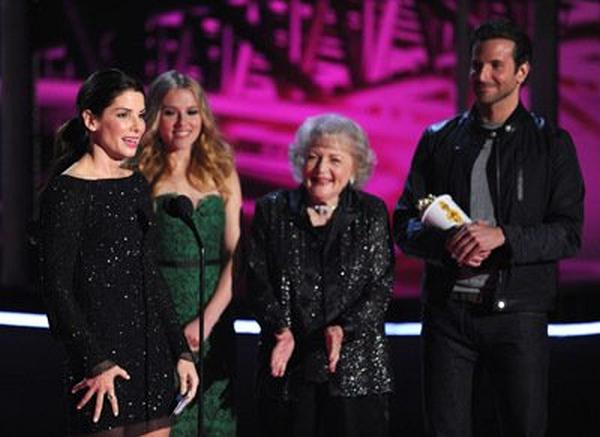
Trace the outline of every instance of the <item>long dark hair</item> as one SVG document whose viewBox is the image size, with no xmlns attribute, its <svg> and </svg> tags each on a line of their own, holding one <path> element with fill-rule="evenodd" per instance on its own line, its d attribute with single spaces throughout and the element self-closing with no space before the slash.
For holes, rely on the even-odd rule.
<svg viewBox="0 0 600 437">
<path fill-rule="evenodd" d="M 143 85 L 136 79 L 117 69 L 108 69 L 93 73 L 86 79 L 79 89 L 76 100 L 77 115 L 62 125 L 55 134 L 54 149 L 55 159 L 50 172 L 50 177 L 60 174 L 77 161 L 88 151 L 90 141 L 88 132 L 83 121 L 82 114 L 85 110 L 91 111 L 95 116 L 100 117 L 105 109 L 113 103 L 114 99 L 126 91 L 131 90 L 144 94 Z"/>
</svg>

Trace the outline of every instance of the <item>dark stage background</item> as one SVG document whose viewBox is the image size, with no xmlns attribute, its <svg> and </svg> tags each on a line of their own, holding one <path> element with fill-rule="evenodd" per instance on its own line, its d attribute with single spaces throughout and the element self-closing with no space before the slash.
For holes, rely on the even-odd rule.
<svg viewBox="0 0 600 437">
<path fill-rule="evenodd" d="M 587 186 L 584 244 L 579 256 L 562 263 L 558 308 L 552 316 L 554 322 L 600 321 L 600 178 L 598 168 L 600 161 L 600 1 L 395 0 L 287 0 L 149 1 L 0 0 L 1 108 L 0 193 L 0 311 L 44 312 L 36 289 L 35 249 L 30 243 L 27 225 L 37 210 L 37 188 L 43 183 L 52 152 L 52 134 L 58 126 L 73 115 L 75 94 L 83 79 L 97 68 L 116 66 L 140 77 L 146 84 L 160 72 L 175 68 L 196 77 L 206 89 L 223 132 L 234 148 L 244 196 L 244 224 L 249 224 L 257 197 L 274 189 L 293 186 L 286 150 L 296 128 L 308 116 L 324 112 L 338 112 L 357 120 L 366 130 L 380 163 L 366 189 L 384 199 L 391 211 L 401 191 L 414 149 L 424 127 L 468 107 L 472 99 L 467 87 L 469 30 L 486 18 L 508 16 L 527 29 L 534 42 L 533 73 L 523 96 L 525 105 L 568 128 L 574 139 Z M 62 435 L 60 385 L 60 351 L 46 330 L 0 327 L 0 435 Z M 600 435 L 599 381 L 594 368 L 600 357 L 600 337 L 553 338 L 550 435 L 555 436 Z M 397 379 L 393 415 L 394 435 L 416 436 L 421 434 L 419 348 L 417 337 L 391 338 Z M 387 318 L 395 322 L 419 320 L 418 292 L 421 263 L 397 253 L 394 302 Z M 238 335 L 240 370 L 237 382 L 241 437 L 254 435 L 251 392 L 255 335 Z M 481 397 L 479 435 L 493 435 L 495 428 L 490 399 Z M 239 317 L 249 317 L 241 285 L 236 299 Z"/>
</svg>

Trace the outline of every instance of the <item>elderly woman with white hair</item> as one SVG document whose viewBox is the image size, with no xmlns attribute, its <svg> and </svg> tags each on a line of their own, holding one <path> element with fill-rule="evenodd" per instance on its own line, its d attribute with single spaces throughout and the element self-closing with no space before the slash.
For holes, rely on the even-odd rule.
<svg viewBox="0 0 600 437">
<path fill-rule="evenodd" d="M 297 189 L 276 191 L 258 200 L 252 225 L 248 266 L 249 296 L 261 329 L 257 390 L 261 436 L 385 436 L 388 431 L 388 396 L 393 389 L 384 326 L 384 317 L 391 294 L 393 279 L 393 254 L 386 207 L 382 200 L 359 190 L 371 175 L 375 162 L 375 156 L 362 129 L 352 120 L 336 114 L 326 114 L 308 118 L 298 129 L 289 154 L 295 177 L 301 183 Z"/>
</svg>

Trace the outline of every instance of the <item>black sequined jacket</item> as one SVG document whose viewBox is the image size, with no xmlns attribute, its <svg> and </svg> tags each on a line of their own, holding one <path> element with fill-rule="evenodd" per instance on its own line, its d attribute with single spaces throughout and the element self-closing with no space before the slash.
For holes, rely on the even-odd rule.
<svg viewBox="0 0 600 437">
<path fill-rule="evenodd" d="M 312 226 L 306 212 L 305 193 L 303 188 L 272 193 L 258 200 L 252 227 L 248 260 L 249 296 L 262 331 L 259 352 L 258 395 L 285 399 L 293 396 L 298 385 L 306 381 L 327 382 L 331 395 L 348 397 L 391 392 L 392 386 L 386 338 L 384 332 L 384 317 L 391 294 L 393 279 L 393 254 L 386 207 L 380 199 L 348 187 L 341 194 L 339 204 L 326 228 L 320 229 Z M 275 332 L 285 327 L 291 328 L 295 341 L 295 349 L 283 378 L 270 377 L 270 355 L 274 344 Z M 324 333 L 325 327 L 340 324 L 345 332 L 340 359 L 335 374 L 328 373 Z"/>
</svg>

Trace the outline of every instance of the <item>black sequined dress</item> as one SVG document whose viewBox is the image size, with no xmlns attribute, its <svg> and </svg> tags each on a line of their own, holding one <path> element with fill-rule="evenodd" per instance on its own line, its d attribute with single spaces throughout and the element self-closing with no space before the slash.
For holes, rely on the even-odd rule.
<svg viewBox="0 0 600 437">
<path fill-rule="evenodd" d="M 65 345 L 68 358 L 65 384 L 71 433 L 89 433 L 125 427 L 130 431 L 141 433 L 154 430 L 169 424 L 169 413 L 175 393 L 173 376 L 175 360 L 188 352 L 169 295 L 162 282 L 154 261 L 154 228 L 149 186 L 141 175 L 135 173 L 128 177 L 119 179 L 86 180 L 64 175 L 58 176 L 49 183 L 41 198 L 42 266 L 42 285 L 48 308 L 48 316 L 52 333 Z M 99 373 L 114 364 L 119 365 L 129 373 L 131 380 L 116 379 L 116 390 L 120 411 L 119 417 L 114 417 L 109 404 L 105 402 L 102 417 L 96 425 L 92 421 L 95 398 L 80 412 L 75 407 L 83 393 L 71 395 L 69 389 L 84 377 Z"/>
</svg>

